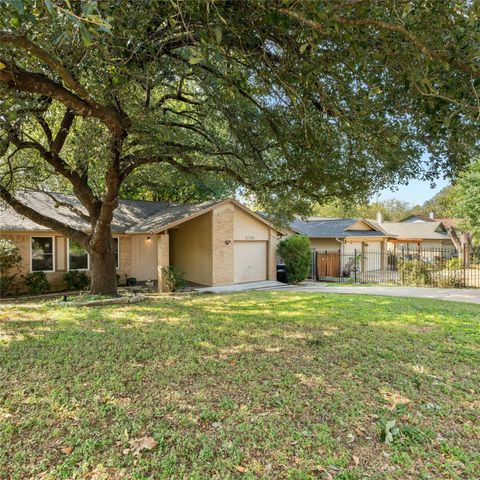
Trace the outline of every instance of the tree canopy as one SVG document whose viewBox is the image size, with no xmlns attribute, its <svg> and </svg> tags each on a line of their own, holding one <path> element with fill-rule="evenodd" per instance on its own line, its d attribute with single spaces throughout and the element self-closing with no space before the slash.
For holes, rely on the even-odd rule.
<svg viewBox="0 0 480 480">
<path fill-rule="evenodd" d="M 158 167 L 154 174 L 171 187 L 181 173 L 183 180 L 208 176 L 223 185 L 233 185 L 254 193 L 259 202 L 272 212 L 305 213 L 311 204 L 335 198 L 354 199 L 415 176 L 454 175 L 478 149 L 479 84 L 480 80 L 478 9 L 477 2 L 436 1 L 385 3 L 373 1 L 344 1 L 288 2 L 255 0 L 233 1 L 117 0 L 71 2 L 59 0 L 11 0 L 0 5 L 0 197 L 25 216 L 76 239 L 93 253 L 104 257 L 110 224 L 122 188 L 141 188 L 128 178 L 144 169 Z M 81 232 L 48 218 L 21 204 L 12 193 L 17 188 L 46 186 L 69 188 L 81 202 L 93 231 Z M 427 166 L 420 159 L 427 152 L 432 160 Z"/>
<path fill-rule="evenodd" d="M 462 173 L 454 188 L 455 200 L 455 213 L 463 219 L 463 224 L 461 228 L 472 233 L 476 244 L 480 245 L 480 159 L 473 163 L 467 171 Z"/>
</svg>

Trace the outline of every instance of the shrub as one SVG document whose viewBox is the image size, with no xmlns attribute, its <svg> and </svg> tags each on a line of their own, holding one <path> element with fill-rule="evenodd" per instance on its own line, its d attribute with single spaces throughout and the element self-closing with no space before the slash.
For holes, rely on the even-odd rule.
<svg viewBox="0 0 480 480">
<path fill-rule="evenodd" d="M 446 288 L 461 288 L 465 286 L 464 277 L 463 272 L 457 270 L 455 271 L 451 271 L 445 274 L 438 277 L 436 286 Z"/>
<path fill-rule="evenodd" d="M 176 266 L 172 265 L 166 267 L 162 267 L 161 271 L 162 287 L 162 292 L 171 292 L 179 290 L 186 286 L 186 282 L 183 276 L 183 272 L 179 270 Z"/>
<path fill-rule="evenodd" d="M 72 270 L 65 273 L 63 278 L 67 285 L 67 290 L 82 290 L 86 288 L 90 283 L 90 278 L 84 271 Z"/>
<path fill-rule="evenodd" d="M 408 260 L 400 260 L 398 266 L 398 271 L 404 284 L 416 286 L 427 286 L 432 284 L 431 273 L 431 265 L 420 259 L 410 259 Z"/>
<path fill-rule="evenodd" d="M 445 266 L 446 269 L 451 270 L 459 270 L 464 268 L 464 261 L 459 258 L 452 258 L 450 259 L 449 259 Z"/>
<path fill-rule="evenodd" d="M 282 258 L 285 263 L 288 283 L 296 284 L 306 279 L 310 271 L 311 261 L 311 249 L 310 242 L 306 236 L 294 235 L 283 240 L 278 244 L 277 251 L 278 255 Z"/>
<path fill-rule="evenodd" d="M 4 239 L 0 239 L 0 296 L 6 295 L 8 293 L 12 292 L 15 284 L 15 279 L 19 273 L 22 259 L 17 246 L 12 241 Z"/>
<path fill-rule="evenodd" d="M 29 292 L 35 295 L 46 293 L 50 292 L 50 284 L 47 279 L 45 272 L 33 272 L 25 275 L 25 284 Z"/>
</svg>

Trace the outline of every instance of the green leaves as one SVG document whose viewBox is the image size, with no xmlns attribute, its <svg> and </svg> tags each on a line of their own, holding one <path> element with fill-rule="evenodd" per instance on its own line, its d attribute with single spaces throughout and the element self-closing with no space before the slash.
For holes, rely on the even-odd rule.
<svg viewBox="0 0 480 480">
<path fill-rule="evenodd" d="M 93 38 L 93 36 L 91 32 L 86 28 L 84 24 L 80 22 L 79 25 L 80 31 L 84 45 L 88 47 L 92 44 Z"/>
<path fill-rule="evenodd" d="M 216 43 L 219 44 L 222 42 L 222 31 L 221 27 L 217 26 L 212 29 Z"/>
<path fill-rule="evenodd" d="M 394 437 L 397 436 L 400 432 L 399 428 L 396 425 L 396 420 L 391 420 L 386 422 L 384 433 L 384 440 L 386 444 L 390 444 L 394 441 Z"/>
<path fill-rule="evenodd" d="M 44 0 L 44 4 L 49 14 L 49 15 L 53 17 L 55 13 L 55 10 L 51 2 L 51 0 Z"/>
</svg>

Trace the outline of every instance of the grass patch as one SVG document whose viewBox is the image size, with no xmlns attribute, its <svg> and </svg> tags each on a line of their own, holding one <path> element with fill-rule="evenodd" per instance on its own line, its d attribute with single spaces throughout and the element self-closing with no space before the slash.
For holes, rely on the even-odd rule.
<svg viewBox="0 0 480 480">
<path fill-rule="evenodd" d="M 476 479 L 480 470 L 480 428 L 478 422 L 480 411 L 480 306 L 430 300 L 285 292 L 252 292 L 228 295 L 188 296 L 152 299 L 140 304 L 82 309 L 63 308 L 53 301 L 0 305 L 0 478 L 5 479 L 223 479 L 244 478 L 299 479 Z M 124 454 L 132 439 L 154 438 L 156 448 Z M 382 441 L 387 422 L 395 420 L 398 428 L 389 446 Z"/>
</svg>

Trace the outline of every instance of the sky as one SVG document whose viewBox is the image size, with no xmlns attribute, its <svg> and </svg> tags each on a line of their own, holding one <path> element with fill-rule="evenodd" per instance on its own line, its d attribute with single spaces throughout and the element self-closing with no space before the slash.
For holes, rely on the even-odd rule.
<svg viewBox="0 0 480 480">
<path fill-rule="evenodd" d="M 413 180 L 407 185 L 402 185 L 397 187 L 398 191 L 391 191 L 390 189 L 384 190 L 379 194 L 379 200 L 385 200 L 394 198 L 414 204 L 421 204 L 430 199 L 443 188 L 449 184 L 448 180 L 439 179 L 435 182 L 436 186 L 432 189 L 429 181 Z"/>
</svg>

